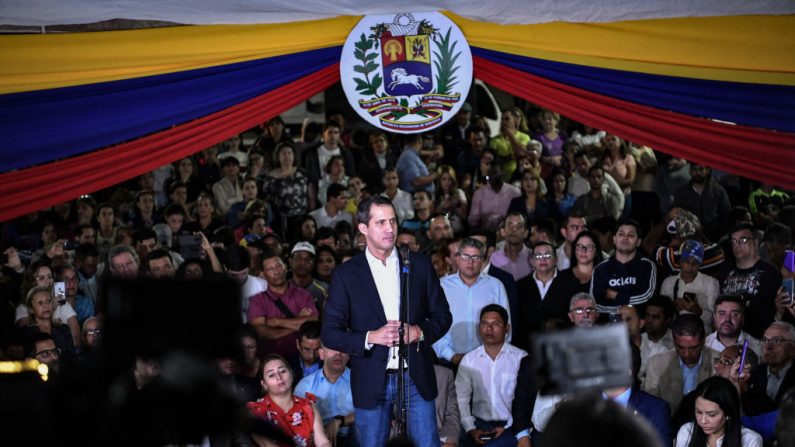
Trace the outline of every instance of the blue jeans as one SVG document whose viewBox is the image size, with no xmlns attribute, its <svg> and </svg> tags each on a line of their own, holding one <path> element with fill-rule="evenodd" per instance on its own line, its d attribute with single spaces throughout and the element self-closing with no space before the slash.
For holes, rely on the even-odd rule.
<svg viewBox="0 0 795 447">
<path fill-rule="evenodd" d="M 359 443 L 363 446 L 381 447 L 386 444 L 391 427 L 390 422 L 393 418 L 393 403 L 397 401 L 398 391 L 398 374 L 387 375 L 385 387 L 378 399 L 378 405 L 372 409 L 355 408 L 355 426 Z M 407 386 L 408 405 L 407 418 L 409 435 L 417 447 L 434 446 L 438 447 L 440 443 L 435 412 L 435 404 L 433 400 L 427 401 L 422 398 L 409 376 L 408 372 L 404 372 L 404 382 Z"/>
</svg>

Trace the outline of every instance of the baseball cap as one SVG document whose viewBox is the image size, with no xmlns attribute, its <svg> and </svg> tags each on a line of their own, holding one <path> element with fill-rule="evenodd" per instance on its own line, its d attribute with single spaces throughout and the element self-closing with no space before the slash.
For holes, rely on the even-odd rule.
<svg viewBox="0 0 795 447">
<path fill-rule="evenodd" d="M 695 216 L 692 212 L 685 210 L 680 210 L 678 215 L 668 223 L 667 228 L 668 233 L 677 236 L 682 239 L 686 239 L 693 236 L 697 233 L 701 231 L 701 225 L 697 216 Z"/>
<path fill-rule="evenodd" d="M 310 253 L 314 256 L 316 254 L 314 246 L 310 243 L 309 242 L 301 241 L 302 242 L 297 242 L 294 246 L 291 251 L 291 255 L 299 251 L 305 251 Z"/>
<path fill-rule="evenodd" d="M 692 258 L 696 260 L 698 264 L 702 264 L 704 257 L 704 249 L 703 245 L 699 242 L 691 239 L 692 240 L 686 240 L 680 247 L 680 261 L 684 261 L 688 259 Z"/>
</svg>

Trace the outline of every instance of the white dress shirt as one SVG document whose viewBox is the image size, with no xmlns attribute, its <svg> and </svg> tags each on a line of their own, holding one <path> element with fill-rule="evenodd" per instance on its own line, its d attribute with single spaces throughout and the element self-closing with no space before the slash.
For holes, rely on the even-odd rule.
<svg viewBox="0 0 795 447">
<path fill-rule="evenodd" d="M 386 265 L 379 259 L 372 255 L 370 251 L 366 249 L 365 252 L 366 258 L 376 286 L 387 320 L 399 320 L 400 287 L 399 282 L 399 261 L 396 250 L 393 248 L 391 253 L 386 260 Z M 397 347 L 390 348 L 387 366 L 387 369 L 397 369 L 399 365 L 396 353 Z M 373 344 L 368 344 L 367 349 L 371 348 Z"/>
<path fill-rule="evenodd" d="M 512 415 L 511 410 L 520 362 L 528 353 L 505 342 L 494 361 L 487 353 L 483 345 L 466 354 L 460 362 L 455 382 L 461 424 L 465 431 L 469 431 L 475 428 L 475 418 L 487 421 L 508 421 L 505 427 L 510 427 L 512 423 Z"/>
<path fill-rule="evenodd" d="M 748 341 L 748 347 L 761 359 L 762 349 L 761 342 L 743 331 L 742 330 L 735 344 L 743 345 L 746 340 Z M 728 347 L 719 340 L 717 331 L 706 336 L 705 345 L 719 353 Z"/>
</svg>

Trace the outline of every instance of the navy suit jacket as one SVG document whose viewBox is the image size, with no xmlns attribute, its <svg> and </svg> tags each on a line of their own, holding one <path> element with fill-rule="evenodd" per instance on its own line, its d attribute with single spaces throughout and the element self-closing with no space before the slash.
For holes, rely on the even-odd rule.
<svg viewBox="0 0 795 447">
<path fill-rule="evenodd" d="M 385 387 L 389 348 L 377 344 L 367 351 L 365 344 L 367 331 L 374 331 L 388 323 L 374 280 L 364 253 L 361 253 L 335 268 L 324 313 L 321 335 L 325 347 L 350 354 L 351 384 L 354 407 L 371 409 L 378 405 L 378 399 Z M 409 374 L 421 396 L 427 400 L 433 400 L 437 395 L 436 381 L 433 366 L 433 351 L 431 346 L 449 330 L 452 320 L 447 301 L 428 256 L 411 252 L 409 258 L 411 264 L 408 318 L 410 324 L 420 326 L 425 340 L 408 346 Z"/>
<path fill-rule="evenodd" d="M 628 403 L 628 407 L 634 409 L 636 413 L 642 415 L 655 429 L 658 433 L 663 446 L 672 446 L 671 417 L 671 412 L 669 404 L 665 401 L 641 390 L 633 386 Z"/>
</svg>

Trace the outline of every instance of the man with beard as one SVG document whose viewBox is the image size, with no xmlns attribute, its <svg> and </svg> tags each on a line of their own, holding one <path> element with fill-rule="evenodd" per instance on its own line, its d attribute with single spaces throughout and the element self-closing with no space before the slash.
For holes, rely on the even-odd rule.
<svg viewBox="0 0 795 447">
<path fill-rule="evenodd" d="M 479 169 L 481 156 L 488 143 L 488 138 L 485 130 L 479 127 L 472 127 L 467 132 L 467 148 L 461 151 L 458 155 L 456 161 L 456 173 L 461 182 L 462 188 L 468 175 L 471 177 Z M 470 178 L 469 181 L 471 182 L 474 180 Z"/>
<path fill-rule="evenodd" d="M 598 314 L 594 298 L 589 293 L 581 292 L 576 294 L 571 298 L 569 306 L 569 311 L 568 315 L 569 319 L 575 327 L 584 328 L 589 328 L 594 326 L 598 317 Z"/>
<path fill-rule="evenodd" d="M 684 208 L 696 215 L 703 226 L 704 232 L 708 239 L 716 241 L 725 233 L 731 206 L 728 195 L 724 189 L 716 180 L 711 177 L 711 169 L 707 166 L 690 163 L 690 170 L 691 179 L 689 184 L 683 187 L 675 193 L 673 206 Z"/>
<path fill-rule="evenodd" d="M 656 267 L 653 261 L 641 255 L 638 251 L 641 242 L 639 225 L 635 220 L 625 219 L 618 223 L 614 239 L 616 250 L 615 254 L 595 267 L 591 284 L 591 295 L 595 298 L 599 312 L 604 313 L 617 314 L 620 306 L 629 305 L 637 306 L 642 305 L 651 298 L 656 288 Z"/>
<path fill-rule="evenodd" d="M 41 332 L 31 336 L 30 340 L 29 357 L 39 361 L 41 363 L 47 365 L 50 374 L 55 373 L 59 373 L 60 369 L 60 350 L 56 345 L 51 335 Z"/>
<path fill-rule="evenodd" d="M 743 331 L 745 307 L 743 302 L 738 296 L 730 295 L 720 295 L 715 302 L 714 319 L 715 331 L 707 336 L 705 345 L 720 353 L 728 347 L 735 345 L 742 345 L 747 339 L 749 348 L 759 356 L 761 356 L 761 345 L 759 341 Z"/>
<path fill-rule="evenodd" d="M 564 225 L 560 227 L 560 232 L 564 239 L 564 243 L 556 250 L 557 262 L 557 269 L 560 271 L 565 270 L 571 267 L 571 258 L 574 254 L 573 248 L 573 244 L 580 232 L 587 230 L 587 226 L 586 219 L 581 215 L 572 212 L 564 221 Z"/>
<path fill-rule="evenodd" d="M 359 445 L 355 437 L 356 430 L 352 427 L 355 419 L 355 414 L 352 397 L 350 371 L 346 366 L 350 357 L 347 353 L 336 351 L 322 345 L 319 354 L 323 364 L 322 368 L 300 380 L 295 389 L 295 395 L 299 397 L 305 397 L 308 392 L 317 397 L 316 404 L 320 414 L 323 415 L 323 424 L 327 437 L 331 440 L 337 439 L 333 444 L 338 447 L 350 447 Z"/>
</svg>

